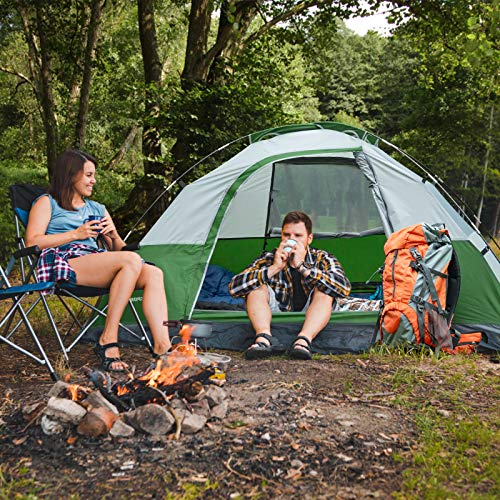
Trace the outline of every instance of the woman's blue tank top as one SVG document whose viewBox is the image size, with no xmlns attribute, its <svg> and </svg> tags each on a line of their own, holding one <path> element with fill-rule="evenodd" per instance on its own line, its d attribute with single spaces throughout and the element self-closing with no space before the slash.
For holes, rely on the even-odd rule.
<svg viewBox="0 0 500 500">
<path fill-rule="evenodd" d="M 85 199 L 85 205 L 77 210 L 71 211 L 63 209 L 50 194 L 45 194 L 41 196 L 48 196 L 51 204 L 51 217 L 45 234 L 57 234 L 74 230 L 81 226 L 90 215 L 94 215 L 105 216 L 105 206 L 92 200 Z M 98 248 L 95 238 L 88 238 L 83 240 L 77 240 L 70 242 L 74 244 L 84 244 L 93 248 Z"/>
</svg>

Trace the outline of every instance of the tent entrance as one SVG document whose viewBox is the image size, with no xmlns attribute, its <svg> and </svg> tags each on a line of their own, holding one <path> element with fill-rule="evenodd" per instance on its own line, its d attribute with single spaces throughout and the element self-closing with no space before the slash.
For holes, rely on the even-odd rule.
<svg viewBox="0 0 500 500">
<path fill-rule="evenodd" d="M 370 183 L 352 158 L 299 158 L 275 163 L 273 167 L 266 231 L 266 236 L 278 236 L 284 216 L 290 211 L 300 210 L 308 214 L 313 222 L 313 230 L 317 238 L 326 236 L 333 237 L 383 233 L 382 221 L 370 188 Z"/>
</svg>

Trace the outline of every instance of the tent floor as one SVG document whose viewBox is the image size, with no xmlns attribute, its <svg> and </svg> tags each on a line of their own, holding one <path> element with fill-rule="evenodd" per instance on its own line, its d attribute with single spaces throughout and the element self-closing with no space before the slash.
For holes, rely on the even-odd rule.
<svg viewBox="0 0 500 500">
<path fill-rule="evenodd" d="M 325 328 L 315 339 L 313 343 L 313 353 L 324 354 L 360 353 L 368 350 L 373 343 L 375 323 L 357 324 L 332 323 L 328 324 Z M 188 323 L 195 326 L 192 337 L 202 349 L 218 349 L 238 351 L 244 351 L 254 342 L 254 332 L 249 322 L 228 322 L 198 323 L 200 335 L 197 335 L 196 321 Z M 289 323 L 277 323 L 272 325 L 273 336 L 282 344 L 287 347 L 291 344 L 298 333 L 300 328 L 300 323 L 293 322 Z M 95 342 L 103 329 L 94 327 L 81 341 L 85 342 Z M 119 339 L 122 344 L 139 344 L 138 339 L 121 330 Z M 171 330 L 171 336 L 174 340 L 179 331 Z M 138 331 L 131 326 L 132 331 Z"/>
</svg>

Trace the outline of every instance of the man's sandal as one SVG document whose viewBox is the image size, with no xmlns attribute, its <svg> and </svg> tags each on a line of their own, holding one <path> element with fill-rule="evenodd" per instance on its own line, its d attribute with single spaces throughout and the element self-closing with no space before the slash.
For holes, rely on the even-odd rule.
<svg viewBox="0 0 500 500">
<path fill-rule="evenodd" d="M 101 366 L 105 371 L 112 372 L 123 373 L 129 370 L 124 368 L 120 369 L 115 369 L 110 366 L 114 363 L 121 363 L 125 364 L 120 357 L 106 357 L 106 350 L 115 347 L 120 347 L 119 343 L 115 342 L 102 345 L 97 342 L 94 347 L 94 351 L 97 356 L 100 360 Z"/>
<path fill-rule="evenodd" d="M 276 341 L 273 336 L 266 333 L 260 333 L 256 335 L 254 344 L 248 348 L 245 352 L 245 358 L 248 360 L 264 359 L 273 356 L 279 355 L 285 353 L 285 347 L 278 343 Z M 270 344 L 257 340 L 261 338 L 266 339 Z"/>
<path fill-rule="evenodd" d="M 290 347 L 288 354 L 290 359 L 303 360 L 311 360 L 312 358 L 311 347 L 312 349 L 311 341 L 307 337 L 300 335 L 294 341 Z M 300 340 L 306 342 L 306 345 L 298 344 L 296 343 Z"/>
</svg>

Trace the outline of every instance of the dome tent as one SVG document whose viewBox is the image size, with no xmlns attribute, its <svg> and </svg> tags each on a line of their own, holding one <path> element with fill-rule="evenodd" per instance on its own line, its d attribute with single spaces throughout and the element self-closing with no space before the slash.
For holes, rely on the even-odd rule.
<svg viewBox="0 0 500 500">
<path fill-rule="evenodd" d="M 277 246 L 282 217 L 290 210 L 303 210 L 313 217 L 315 238 L 311 246 L 328 250 L 340 260 L 351 282 L 361 284 L 367 281 L 384 261 L 383 246 L 390 233 L 419 222 L 444 223 L 450 233 L 461 266 L 462 286 L 453 322 L 469 331 L 481 329 L 487 336 L 487 347 L 500 349 L 500 263 L 478 232 L 452 207 L 433 181 L 421 177 L 394 159 L 379 147 L 379 138 L 362 130 L 333 122 L 322 122 L 267 130 L 250 136 L 250 145 L 222 165 L 184 188 L 141 241 L 141 255 L 164 270 L 170 318 L 206 322 L 212 326 L 212 335 L 207 342 L 210 347 L 243 348 L 254 336 L 244 311 L 217 311 L 197 310 L 196 304 L 208 266 L 215 263 L 235 273 L 239 272 L 264 250 Z M 313 346 L 320 352 L 355 352 L 365 349 L 370 343 L 377 316 L 377 312 L 333 312 L 330 323 L 315 340 Z M 273 331 L 284 339 L 296 333 L 304 317 L 303 313 L 279 313 L 273 315 Z"/>
</svg>

